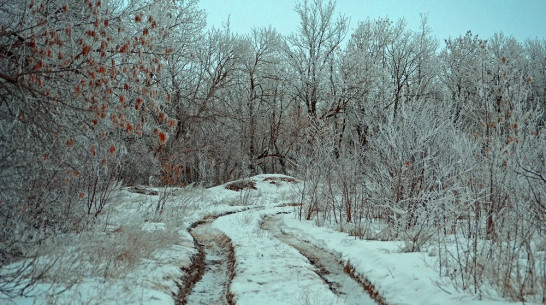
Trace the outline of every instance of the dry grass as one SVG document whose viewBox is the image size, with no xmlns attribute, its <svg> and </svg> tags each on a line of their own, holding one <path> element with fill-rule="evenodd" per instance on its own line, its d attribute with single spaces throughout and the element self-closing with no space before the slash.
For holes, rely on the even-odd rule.
<svg viewBox="0 0 546 305">
<path fill-rule="evenodd" d="M 58 283 L 68 286 L 79 283 L 88 278 L 93 277 L 107 279 L 123 279 L 140 264 L 143 260 L 150 259 L 154 260 L 160 253 L 175 245 L 179 245 L 182 241 L 179 232 L 180 227 L 184 222 L 188 210 L 193 202 L 184 195 L 172 196 L 166 201 L 162 215 L 154 213 L 157 197 L 149 194 L 141 197 L 127 197 L 120 195 L 99 218 L 95 219 L 95 225 L 85 231 L 75 234 L 62 235 L 49 239 L 42 247 L 39 254 L 46 259 L 54 259 L 58 260 L 44 280 L 53 280 Z"/>
<path fill-rule="evenodd" d="M 86 219 L 87 227 L 82 231 L 55 235 L 43 241 L 36 253 L 38 258 L 32 266 L 29 275 L 39 274 L 38 284 L 43 284 L 39 289 L 38 299 L 48 304 L 103 304 L 126 303 L 139 304 L 138 299 L 142 298 L 139 293 L 130 292 L 132 285 L 142 285 L 135 282 L 153 266 L 161 266 L 166 260 L 171 261 L 179 258 L 166 258 L 169 252 L 187 242 L 180 232 L 186 225 L 186 217 L 199 201 L 203 189 L 190 187 L 182 189 L 167 189 L 169 196 L 164 196 L 162 213 L 155 212 L 160 197 L 146 191 L 143 195 L 135 195 L 138 191 L 124 189 L 116 192 L 102 214 L 95 218 Z M 123 299 L 106 287 L 104 292 L 101 285 L 123 291 Z M 165 281 L 177 281 L 180 275 L 176 274 Z M 165 286 L 162 290 L 168 293 L 175 288 Z M 188 263 L 185 257 L 180 265 Z"/>
<path fill-rule="evenodd" d="M 80 282 L 84 278 L 95 277 L 107 279 L 112 278 L 123 278 L 143 259 L 153 258 L 154 254 L 180 242 L 180 238 L 176 230 L 143 230 L 143 223 L 130 223 L 107 232 L 93 230 L 75 235 L 66 235 L 50 241 L 47 246 L 43 248 L 41 254 L 45 257 L 56 257 L 58 261 L 48 274 L 45 280 L 54 278 L 55 282 L 62 283 L 68 285 Z"/>
</svg>

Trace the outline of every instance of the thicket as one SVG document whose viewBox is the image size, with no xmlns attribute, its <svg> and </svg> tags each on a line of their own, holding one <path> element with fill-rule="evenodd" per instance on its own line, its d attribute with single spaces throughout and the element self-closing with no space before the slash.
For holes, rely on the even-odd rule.
<svg viewBox="0 0 546 305">
<path fill-rule="evenodd" d="M 298 2 L 295 8 L 301 23 L 292 35 L 283 36 L 271 28 L 257 28 L 244 35 L 232 33 L 229 28 L 205 30 L 204 12 L 198 9 L 196 0 L 158 1 L 38 0 L 22 2 L 0 2 L 0 249 L 1 267 L 32 256 L 36 247 L 56 234 L 85 231 L 108 203 L 112 190 L 120 185 L 151 184 L 157 186 L 178 186 L 196 182 L 210 186 L 260 173 L 284 173 L 304 178 L 299 217 L 330 223 L 363 238 L 398 239 L 406 241 L 406 251 L 421 251 L 435 245 L 441 273 L 449 276 L 457 287 L 481 294 L 489 285 L 508 298 L 523 300 L 544 298 L 545 277 L 546 169 L 545 153 L 546 65 L 546 40 L 529 40 L 522 43 L 498 33 L 486 41 L 469 32 L 440 44 L 432 35 L 425 16 L 419 29 L 408 29 L 403 19 L 395 22 L 385 18 L 362 21 L 348 37 L 349 19 L 335 15 L 335 3 L 317 0 Z M 0 275 L 4 284 L 23 274 Z M 1 293 L 22 293 L 5 289 L 0 283 Z"/>
</svg>

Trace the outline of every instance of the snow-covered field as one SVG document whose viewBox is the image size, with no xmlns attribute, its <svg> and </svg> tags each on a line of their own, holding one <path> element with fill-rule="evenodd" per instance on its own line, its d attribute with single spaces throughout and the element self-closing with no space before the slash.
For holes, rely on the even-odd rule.
<svg viewBox="0 0 546 305">
<path fill-rule="evenodd" d="M 192 187 L 169 190 L 161 216 L 154 213 L 160 195 L 136 194 L 124 188 L 101 218 L 102 228 L 83 241 L 69 236 L 46 258 L 65 253 L 61 258 L 72 257 L 73 267 L 61 266 L 58 270 L 59 276 L 47 278 L 33 289 L 36 296 L 0 299 L 1 304 L 186 304 L 320 304 L 373 304 L 377 301 L 387 304 L 511 304 L 492 293 L 481 300 L 467 292 L 457 291 L 448 279 L 438 276 L 434 253 L 401 253 L 402 243 L 360 240 L 329 228 L 315 226 L 314 222 L 296 220 L 296 206 L 301 182 L 283 175 L 259 175 L 246 180 L 244 184 L 254 186 L 237 191 L 229 190 L 223 185 L 207 189 Z M 191 280 L 187 273 L 199 265 L 204 273 Z M 363 286 L 362 281 L 372 286 L 376 293 L 374 302 Z M 93 241 L 109 247 L 89 246 Z M 205 255 L 204 260 L 198 260 L 200 248 Z M 343 275 L 339 270 L 349 271 L 353 277 Z M 54 279 L 57 283 L 53 289 L 49 283 Z M 70 277 L 62 270 L 70 270 Z M 160 193 L 166 190 L 154 189 Z M 56 291 L 63 293 L 50 295 Z"/>
</svg>

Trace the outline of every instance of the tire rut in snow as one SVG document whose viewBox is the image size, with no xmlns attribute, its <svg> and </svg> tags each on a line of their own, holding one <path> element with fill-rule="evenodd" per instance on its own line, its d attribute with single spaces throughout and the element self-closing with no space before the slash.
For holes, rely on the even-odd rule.
<svg viewBox="0 0 546 305">
<path fill-rule="evenodd" d="M 370 293 L 368 289 L 365 285 L 366 280 L 359 279 L 353 272 L 346 272 L 353 269 L 352 267 L 345 265 L 340 262 L 330 253 L 306 241 L 301 240 L 281 230 L 278 225 L 279 220 L 278 216 L 271 216 L 264 219 L 261 225 L 262 229 L 271 232 L 273 236 L 282 242 L 294 248 L 307 258 L 312 265 L 316 268 L 314 271 L 329 287 L 331 291 L 337 295 L 346 304 L 356 304 L 360 305 L 367 304 L 386 304 L 381 296 L 376 293 Z"/>
<path fill-rule="evenodd" d="M 235 255 L 233 246 L 230 239 L 225 234 L 211 229 L 212 222 L 217 218 L 232 213 L 228 213 L 214 217 L 210 217 L 195 223 L 188 229 L 194 240 L 194 245 L 198 252 L 191 257 L 192 264 L 189 267 L 184 269 L 185 275 L 182 285 L 179 286 L 179 291 L 176 301 L 176 305 L 191 304 L 205 304 L 209 305 L 222 304 L 234 304 L 233 296 L 230 291 L 230 283 L 234 276 L 235 268 Z"/>
</svg>

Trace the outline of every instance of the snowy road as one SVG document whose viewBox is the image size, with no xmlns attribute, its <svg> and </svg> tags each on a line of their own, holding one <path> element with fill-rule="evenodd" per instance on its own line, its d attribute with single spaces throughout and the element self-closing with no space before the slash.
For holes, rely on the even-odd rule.
<svg viewBox="0 0 546 305">
<path fill-rule="evenodd" d="M 314 272 L 322 278 L 328 285 L 330 290 L 335 294 L 346 304 L 350 305 L 385 304 L 383 299 L 379 295 L 375 295 L 375 291 L 371 291 L 376 297 L 377 303 L 372 299 L 366 290 L 367 286 L 363 285 L 353 278 L 345 271 L 345 267 L 342 263 L 338 262 L 332 254 L 327 252 L 305 240 L 301 240 L 294 236 L 283 231 L 279 224 L 279 218 L 275 216 L 265 218 L 260 227 L 264 230 L 270 231 L 277 239 L 290 246 L 296 249 L 304 256 L 308 259 L 310 263 L 315 267 Z"/>
<path fill-rule="evenodd" d="M 189 229 L 197 251 L 192 258 L 192 263 L 186 270 L 185 284 L 180 288 L 176 304 L 237 304 L 241 305 L 272 304 L 326 304 L 349 305 L 386 304 L 383 298 L 370 283 L 351 273 L 352 268 L 331 253 L 303 238 L 286 232 L 279 214 L 291 214 L 294 210 L 293 197 L 282 197 L 295 183 L 289 179 L 266 176 L 255 180 L 259 191 L 258 195 L 260 200 L 248 205 L 209 216 L 193 224 Z M 225 198 L 234 198 L 236 203 L 243 199 L 250 201 L 243 192 L 235 193 L 223 187 L 214 189 L 212 201 L 226 202 Z"/>
<path fill-rule="evenodd" d="M 197 272 L 196 276 L 188 284 L 188 288 L 192 288 L 188 296 L 181 294 L 177 304 L 233 304 L 232 297 L 229 291 L 229 285 L 233 276 L 234 264 L 233 255 L 233 249 L 230 239 L 225 235 L 217 230 L 211 229 L 211 224 L 215 218 L 208 218 L 208 219 L 197 223 L 194 227 L 190 229 L 190 233 L 195 241 L 198 251 L 192 264 L 192 268 Z"/>
<path fill-rule="evenodd" d="M 179 294 L 177 304 L 318 304 L 345 304 L 350 305 L 383 304 L 381 298 L 376 298 L 379 302 L 374 301 L 369 295 L 362 283 L 355 280 L 345 272 L 346 268 L 331 254 L 305 240 L 300 240 L 294 236 L 283 232 L 279 225 L 278 213 L 287 213 L 292 207 L 264 207 L 209 217 L 194 224 L 189 230 L 195 241 L 197 251 L 187 272 L 186 289 Z"/>
</svg>

